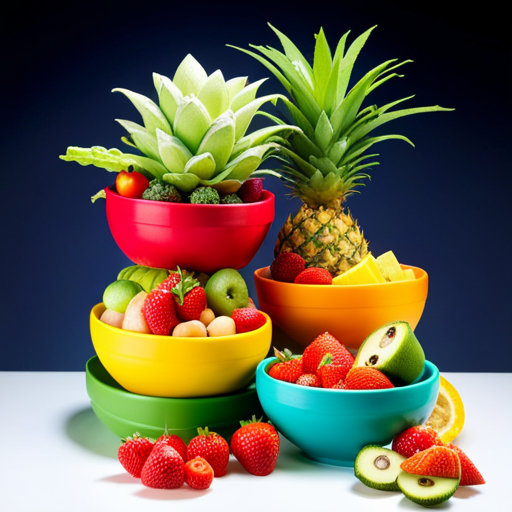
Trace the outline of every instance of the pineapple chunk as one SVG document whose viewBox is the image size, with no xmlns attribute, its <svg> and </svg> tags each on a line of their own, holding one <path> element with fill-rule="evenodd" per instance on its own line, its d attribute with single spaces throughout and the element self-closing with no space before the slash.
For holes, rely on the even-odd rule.
<svg viewBox="0 0 512 512">
<path fill-rule="evenodd" d="M 402 270 L 405 277 L 405 279 L 412 280 L 413 280 L 416 278 L 413 270 L 409 268 L 409 269 Z"/>
<path fill-rule="evenodd" d="M 335 285 L 358 285 L 382 283 L 387 282 L 381 272 L 374 256 L 370 254 L 368 254 L 357 264 L 348 270 L 334 278 L 332 284 Z"/>
<path fill-rule="evenodd" d="M 397 259 L 392 251 L 389 251 L 381 255 L 376 258 L 376 262 L 387 281 L 398 281 L 407 279 Z"/>
</svg>

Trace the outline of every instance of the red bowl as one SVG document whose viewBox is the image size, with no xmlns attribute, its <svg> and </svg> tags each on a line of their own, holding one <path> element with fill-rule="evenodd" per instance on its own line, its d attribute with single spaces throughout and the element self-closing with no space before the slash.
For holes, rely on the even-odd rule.
<svg viewBox="0 0 512 512">
<path fill-rule="evenodd" d="M 268 191 L 263 191 L 261 200 L 254 203 L 219 205 L 197 205 L 181 203 L 173 203 L 127 198 L 106 187 L 106 211 L 108 223 L 113 237 L 119 247 L 130 260 L 137 264 L 159 268 L 173 269 L 177 267 L 207 273 L 212 273 L 222 268 L 230 268 L 239 269 L 246 266 L 253 258 L 263 242 L 274 219 L 274 195 Z"/>
</svg>

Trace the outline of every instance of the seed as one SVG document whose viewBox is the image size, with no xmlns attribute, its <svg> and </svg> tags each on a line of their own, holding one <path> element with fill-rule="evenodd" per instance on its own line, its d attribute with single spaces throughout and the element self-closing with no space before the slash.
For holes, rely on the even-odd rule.
<svg viewBox="0 0 512 512">
<path fill-rule="evenodd" d="M 376 468 L 380 470 L 384 470 L 388 469 L 390 465 L 390 461 L 388 457 L 384 455 L 380 455 L 374 460 L 374 464 Z"/>
<path fill-rule="evenodd" d="M 434 485 L 434 481 L 428 478 L 424 477 L 418 479 L 418 483 L 420 486 L 427 487 L 432 486 Z"/>
<path fill-rule="evenodd" d="M 380 343 L 380 347 L 382 348 L 388 346 L 393 340 L 396 334 L 396 328 L 394 327 L 390 327 L 382 339 Z"/>
</svg>

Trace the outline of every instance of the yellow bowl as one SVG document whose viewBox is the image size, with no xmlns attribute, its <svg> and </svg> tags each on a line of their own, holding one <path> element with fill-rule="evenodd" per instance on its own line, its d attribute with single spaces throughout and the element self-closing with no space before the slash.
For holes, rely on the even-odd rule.
<svg viewBox="0 0 512 512">
<path fill-rule="evenodd" d="M 124 388 L 133 393 L 158 397 L 202 397 L 229 393 L 246 387 L 254 377 L 257 366 L 267 355 L 271 344 L 272 328 L 270 318 L 265 314 L 267 321 L 262 327 L 254 331 L 230 336 L 193 338 L 162 336 L 137 333 L 120 329 L 103 323 L 99 319 L 106 306 L 101 302 L 92 309 L 90 317 L 91 338 L 98 357 L 110 375 Z"/>
<path fill-rule="evenodd" d="M 400 320 L 408 322 L 413 330 L 417 325 L 423 312 L 428 292 L 428 274 L 420 268 L 402 265 L 402 268 L 411 268 L 414 272 L 416 279 L 403 281 L 364 285 L 304 285 L 271 280 L 269 267 L 259 269 L 255 271 L 255 285 L 259 303 L 259 308 L 271 317 L 274 327 L 282 330 L 288 339 L 303 347 L 311 343 L 318 335 L 327 331 L 336 337 L 348 348 L 356 351 L 368 335 L 381 326 L 391 321 Z M 278 340 L 274 337 L 273 345 L 279 345 Z"/>
</svg>

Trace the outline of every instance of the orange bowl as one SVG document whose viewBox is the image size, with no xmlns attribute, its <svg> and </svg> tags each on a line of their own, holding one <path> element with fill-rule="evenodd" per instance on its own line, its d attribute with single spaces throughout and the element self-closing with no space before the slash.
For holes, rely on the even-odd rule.
<svg viewBox="0 0 512 512">
<path fill-rule="evenodd" d="M 291 340 L 304 347 L 308 345 L 319 335 L 327 331 L 340 340 L 347 348 L 357 351 L 365 338 L 380 326 L 395 320 L 407 321 L 414 330 L 420 320 L 426 302 L 428 290 L 428 274 L 420 268 L 402 265 L 404 269 L 409 268 L 413 270 L 416 278 L 411 280 L 364 285 L 305 285 L 275 281 L 271 279 L 269 266 L 255 271 L 255 285 L 259 303 L 259 309 L 265 312 L 271 317 L 273 325 L 281 329 Z"/>
</svg>

